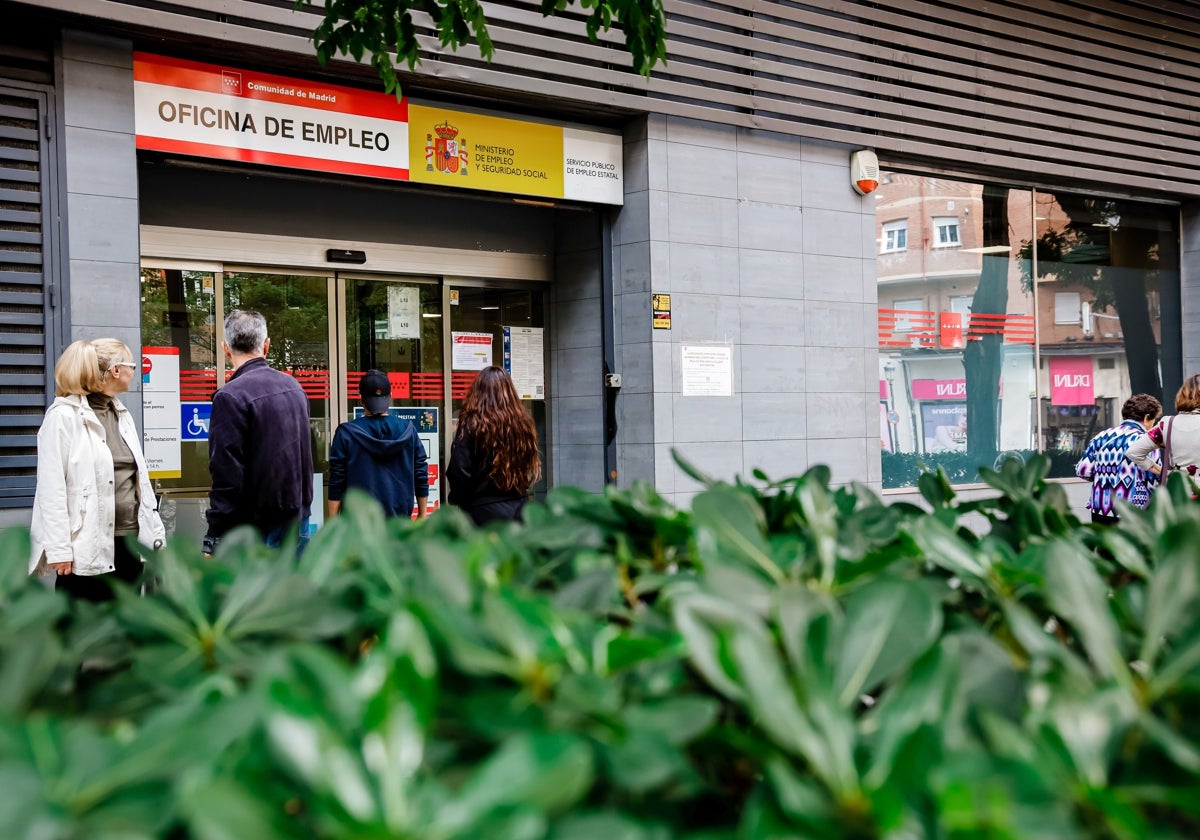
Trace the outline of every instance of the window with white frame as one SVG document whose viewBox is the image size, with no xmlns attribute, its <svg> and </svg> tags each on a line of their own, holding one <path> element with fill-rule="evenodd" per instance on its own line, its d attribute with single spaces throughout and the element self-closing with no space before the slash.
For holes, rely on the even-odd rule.
<svg viewBox="0 0 1200 840">
<path fill-rule="evenodd" d="M 883 223 L 880 253 L 886 253 L 907 250 L 907 220 L 897 220 Z"/>
<path fill-rule="evenodd" d="M 938 248 L 960 246 L 959 224 L 957 217 L 940 217 L 933 220 L 934 228 L 933 247 Z"/>
<path fill-rule="evenodd" d="M 1060 325 L 1082 324 L 1081 294 L 1077 292 L 1060 292 L 1055 294 L 1054 323 Z"/>
<path fill-rule="evenodd" d="M 914 327 L 912 315 L 916 313 L 923 313 L 925 304 L 922 298 L 915 299 L 899 299 L 894 302 L 893 308 L 897 311 L 895 317 L 895 325 L 894 329 L 898 332 L 910 332 Z"/>
<path fill-rule="evenodd" d="M 973 299 L 973 295 L 956 295 L 950 297 L 949 303 L 950 307 L 950 311 L 967 317 L 970 313 L 970 309 Z"/>
</svg>

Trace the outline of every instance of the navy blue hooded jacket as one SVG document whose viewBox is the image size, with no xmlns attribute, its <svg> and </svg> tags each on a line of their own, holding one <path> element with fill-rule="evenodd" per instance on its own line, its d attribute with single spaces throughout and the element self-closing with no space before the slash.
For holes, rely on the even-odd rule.
<svg viewBox="0 0 1200 840">
<path fill-rule="evenodd" d="M 388 516 L 412 516 L 415 497 L 427 498 L 429 494 L 428 468 L 426 452 L 412 423 L 394 416 L 366 416 L 339 425 L 331 446 L 329 500 L 341 501 L 349 487 L 363 489 L 380 502 Z"/>
</svg>

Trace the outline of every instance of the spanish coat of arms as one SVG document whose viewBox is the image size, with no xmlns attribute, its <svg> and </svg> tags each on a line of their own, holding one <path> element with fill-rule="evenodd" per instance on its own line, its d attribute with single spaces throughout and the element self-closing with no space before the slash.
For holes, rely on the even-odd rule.
<svg viewBox="0 0 1200 840">
<path fill-rule="evenodd" d="M 425 150 L 427 171 L 437 171 L 447 174 L 467 174 L 468 154 L 465 141 L 458 138 L 459 130 L 447 122 L 434 127 L 434 134 L 427 134 L 427 144 Z"/>
</svg>

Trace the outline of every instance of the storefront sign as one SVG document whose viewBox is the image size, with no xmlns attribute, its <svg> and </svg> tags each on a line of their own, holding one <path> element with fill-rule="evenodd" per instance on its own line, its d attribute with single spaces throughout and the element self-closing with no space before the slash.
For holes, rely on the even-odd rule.
<svg viewBox="0 0 1200 840">
<path fill-rule="evenodd" d="M 966 379 L 947 379 L 943 380 L 931 379 L 916 379 L 911 382 L 912 397 L 916 400 L 940 400 L 961 399 L 966 396 Z"/>
<path fill-rule="evenodd" d="M 503 361 L 504 369 L 510 376 L 521 400 L 545 400 L 544 349 L 543 328 L 503 326 Z"/>
<path fill-rule="evenodd" d="M 914 379 L 911 384 L 912 399 L 917 400 L 941 400 L 964 399 L 966 395 L 966 379 Z M 1002 380 L 999 384 L 999 392 L 998 396 L 1002 397 L 1004 392 Z M 885 394 L 884 385 L 881 380 L 881 397 Z"/>
<path fill-rule="evenodd" d="M 178 478 L 182 476 L 181 450 L 179 349 L 172 347 L 142 347 L 142 397 L 144 453 L 149 477 L 153 479 Z"/>
<path fill-rule="evenodd" d="M 286 167 L 534 196 L 619 205 L 623 203 L 622 140 L 620 134 L 409 103 L 388 94 L 148 54 L 134 54 L 134 81 L 136 144 L 141 149 Z"/>
<path fill-rule="evenodd" d="M 1094 390 L 1093 362 L 1091 357 L 1050 357 L 1049 362 L 1049 370 L 1051 390 L 1051 404 L 1063 406 L 1078 405 L 1093 405 L 1095 401 Z"/>
<path fill-rule="evenodd" d="M 682 396 L 731 396 L 733 392 L 732 365 L 732 347 L 727 345 L 682 345 L 681 352 Z"/>
</svg>

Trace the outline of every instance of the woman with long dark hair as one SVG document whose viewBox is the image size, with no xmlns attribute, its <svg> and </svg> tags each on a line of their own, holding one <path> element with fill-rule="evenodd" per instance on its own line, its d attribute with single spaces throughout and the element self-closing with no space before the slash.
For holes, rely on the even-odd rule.
<svg viewBox="0 0 1200 840">
<path fill-rule="evenodd" d="M 532 418 L 521 401 L 509 376 L 500 367 L 490 366 L 481 371 L 469 390 L 461 409 L 446 475 L 449 486 L 448 501 L 466 512 L 478 526 L 493 521 L 517 519 L 529 496 L 529 489 L 540 475 L 541 468 L 536 429 Z"/>
</svg>

